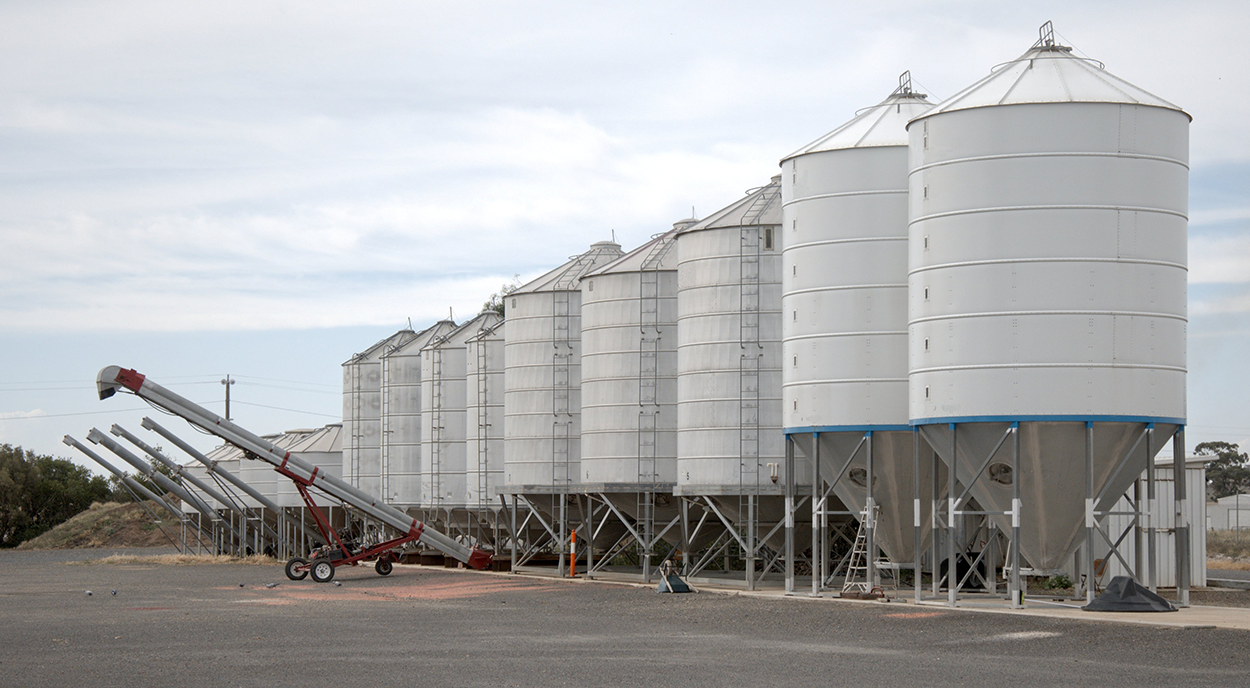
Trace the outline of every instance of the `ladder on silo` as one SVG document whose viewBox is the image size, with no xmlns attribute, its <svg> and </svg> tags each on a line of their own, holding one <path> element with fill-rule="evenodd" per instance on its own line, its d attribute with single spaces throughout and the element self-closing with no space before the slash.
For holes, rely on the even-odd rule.
<svg viewBox="0 0 1250 688">
<path fill-rule="evenodd" d="M 381 413 L 380 454 L 381 495 L 384 502 L 391 503 L 393 495 L 390 489 L 390 454 L 391 414 L 390 393 L 391 361 L 388 355 L 384 355 L 381 360 Z M 387 354 L 394 350 L 398 347 L 391 347 Z"/>
<path fill-rule="evenodd" d="M 553 431 L 552 436 L 552 488 L 558 492 L 566 492 L 575 478 L 570 472 L 570 460 L 572 440 L 571 434 L 573 420 L 571 375 L 573 351 L 573 336 L 572 289 L 576 282 L 595 262 L 598 251 L 589 251 L 574 259 L 553 285 L 552 334 L 553 351 L 552 368 Z"/>
<path fill-rule="evenodd" d="M 760 363 L 762 352 L 760 337 L 760 234 L 758 226 L 742 226 L 740 234 L 740 314 L 740 373 L 739 388 L 740 480 L 741 486 L 754 492 L 759 480 L 760 383 Z"/>
<path fill-rule="evenodd" d="M 660 268 L 665 257 L 675 244 L 675 234 L 670 232 L 654 235 L 655 242 L 640 265 L 640 301 L 639 324 L 640 328 L 638 454 L 638 484 L 650 486 L 639 491 L 636 506 L 644 547 L 650 548 L 654 527 L 655 487 L 660 478 L 657 467 L 658 455 L 658 426 L 661 412 L 659 398 L 659 366 L 660 346 L 663 333 L 660 327 Z"/>
<path fill-rule="evenodd" d="M 431 421 L 430 454 L 430 494 L 434 496 L 430 507 L 437 508 L 443 501 L 441 490 L 441 448 L 443 426 L 442 409 L 442 348 L 436 345 L 441 342 L 441 337 L 430 350 L 431 364 L 431 399 L 430 403 Z"/>
<path fill-rule="evenodd" d="M 352 423 L 349 437 L 348 480 L 350 485 L 359 489 L 359 477 L 362 427 L 361 416 L 361 364 L 357 362 L 351 364 L 350 380 L 351 390 L 351 396 L 349 407 Z"/>
<path fill-rule="evenodd" d="M 488 331 L 472 341 L 476 344 L 477 399 L 478 403 L 477 423 L 478 457 L 477 491 L 479 507 L 485 507 L 490 501 L 487 493 L 489 485 L 488 470 L 489 452 L 488 441 L 489 431 L 487 365 L 487 343 Z"/>
</svg>

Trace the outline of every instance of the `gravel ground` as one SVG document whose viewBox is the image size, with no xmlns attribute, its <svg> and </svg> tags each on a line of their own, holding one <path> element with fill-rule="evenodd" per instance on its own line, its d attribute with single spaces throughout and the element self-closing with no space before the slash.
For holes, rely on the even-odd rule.
<svg viewBox="0 0 1250 688">
<path fill-rule="evenodd" d="M 897 604 L 861 604 L 739 597 L 719 594 L 661 595 L 637 587 L 576 583 L 401 566 L 386 579 L 365 568 L 340 570 L 341 586 L 287 581 L 278 566 L 66 565 L 66 561 L 112 554 L 112 552 L 0 552 L 0 599 L 6 639 L 0 646 L 0 682 L 5 686 L 89 685 L 230 686 L 321 685 L 349 682 L 383 685 L 638 685 L 673 686 L 837 683 L 1016 686 L 1250 685 L 1250 633 L 1218 629 L 1177 629 L 952 611 Z"/>
</svg>

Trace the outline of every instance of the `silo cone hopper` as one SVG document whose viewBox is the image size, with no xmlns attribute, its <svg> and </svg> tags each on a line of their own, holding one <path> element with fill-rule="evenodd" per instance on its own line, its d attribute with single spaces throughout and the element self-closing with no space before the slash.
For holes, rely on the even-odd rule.
<svg viewBox="0 0 1250 688">
<path fill-rule="evenodd" d="M 1062 569 L 1079 545 L 1086 526 L 1087 427 L 1083 421 L 1022 421 L 1019 425 L 1019 475 L 1012 475 L 1012 441 L 1000 442 L 1011 426 L 1008 422 L 956 424 L 954 432 L 956 471 L 961 487 L 971 483 L 970 495 L 987 511 L 1011 512 L 1014 480 L 1020 481 L 1020 554 L 1038 572 L 1056 572 Z M 1175 435 L 1178 425 L 1157 423 L 1148 439 L 1146 423 L 1116 422 L 1093 422 L 1092 427 L 1092 496 L 1096 498 L 1095 511 L 1109 511 L 1147 468 L 1147 451 L 1154 455 Z M 952 430 L 950 424 L 922 425 L 922 434 L 949 468 L 951 460 Z M 1011 515 L 998 514 L 991 516 L 1002 531 L 1011 533 Z M 978 478 L 977 471 L 983 464 L 985 469 Z M 997 445 L 993 458 L 985 462 Z"/>
<path fill-rule="evenodd" d="M 913 433 L 908 430 L 873 431 L 872 438 L 873 468 L 873 499 L 878 508 L 874 539 L 876 543 L 893 563 L 909 563 L 915 560 L 915 490 Z M 850 511 L 861 513 L 865 510 L 867 492 L 867 446 L 859 446 L 865 435 L 861 432 L 821 432 L 820 437 L 820 470 L 824 480 L 835 480 L 833 492 Z M 932 533 L 932 494 L 933 466 L 932 451 L 921 438 L 919 449 L 921 548 L 928 547 Z M 808 433 L 795 433 L 791 436 L 805 456 L 812 456 L 812 435 Z M 938 485 L 944 485 L 947 478 L 945 464 L 938 467 Z M 848 465 L 847 457 L 855 455 Z M 836 475 L 845 466 L 842 475 Z"/>
</svg>

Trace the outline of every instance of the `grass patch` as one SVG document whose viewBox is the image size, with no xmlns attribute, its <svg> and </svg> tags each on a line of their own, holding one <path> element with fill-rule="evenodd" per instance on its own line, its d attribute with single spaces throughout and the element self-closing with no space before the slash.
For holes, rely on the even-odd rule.
<svg viewBox="0 0 1250 688">
<path fill-rule="evenodd" d="M 110 502 L 95 504 L 52 529 L 18 546 L 19 550 L 170 546 L 174 544 L 153 523 L 152 516 L 139 505 L 134 503 L 123 504 Z M 179 527 L 175 518 L 170 515 L 165 515 L 165 524 L 173 531 Z M 155 505 L 149 504 L 149 508 L 156 510 Z"/>
<path fill-rule="evenodd" d="M 276 563 L 275 559 L 262 555 L 255 555 L 247 557 L 240 557 L 228 555 L 207 555 L 169 554 L 148 556 L 142 555 L 114 555 L 97 559 L 67 562 L 70 565 L 112 565 L 145 564 L 176 566 L 207 565 L 238 564 L 265 566 L 270 566 Z"/>
<path fill-rule="evenodd" d="M 1207 546 L 1208 556 L 1215 559 L 1234 561 L 1242 560 L 1250 562 L 1250 530 L 1244 530 L 1238 535 L 1237 531 L 1231 530 L 1215 530 L 1207 532 Z"/>
</svg>

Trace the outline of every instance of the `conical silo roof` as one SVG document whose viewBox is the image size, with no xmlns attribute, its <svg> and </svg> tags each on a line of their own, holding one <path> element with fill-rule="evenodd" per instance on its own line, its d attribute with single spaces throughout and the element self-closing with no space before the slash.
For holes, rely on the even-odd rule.
<svg viewBox="0 0 1250 688">
<path fill-rule="evenodd" d="M 402 344 L 386 350 L 386 355 L 400 354 L 407 353 L 414 355 L 436 338 L 456 329 L 457 325 L 453 320 L 445 319 L 437 322 L 431 326 L 417 333 Z"/>
<path fill-rule="evenodd" d="M 502 320 L 502 316 L 493 311 L 485 311 L 452 330 L 430 341 L 425 345 L 430 347 L 443 346 L 459 346 L 463 347 L 466 342 L 485 330 L 493 328 L 498 322 Z"/>
<path fill-rule="evenodd" d="M 587 273 L 584 277 L 607 274 L 637 272 L 644 270 L 677 270 L 677 253 L 671 249 L 675 246 L 676 235 L 682 230 L 697 224 L 698 220 L 691 218 L 676 222 L 671 230 L 655 236 L 649 241 L 614 261 Z"/>
<path fill-rule="evenodd" d="M 680 230 L 678 233 L 694 232 L 709 229 L 758 225 L 780 225 L 782 221 L 781 175 L 773 176 L 767 185 L 749 190 L 744 197 L 724 208 L 713 213 L 698 223 Z"/>
<path fill-rule="evenodd" d="M 1094 60 L 1073 56 L 1071 47 L 1056 44 L 1049 22 L 1042 27 L 1042 37 L 1023 55 L 994 69 L 991 74 L 943 101 L 935 107 L 915 118 L 917 120 L 945 112 L 1003 105 L 1051 103 L 1116 103 L 1159 107 L 1184 112 L 1180 107 L 1107 72 L 1103 64 Z"/>
<path fill-rule="evenodd" d="M 580 278 L 601 266 L 618 258 L 623 255 L 620 245 L 612 241 L 602 241 L 592 244 L 587 252 L 571 258 L 564 264 L 523 285 L 509 294 L 509 296 L 540 292 L 546 292 L 575 289 Z"/>
<path fill-rule="evenodd" d="M 926 99 L 926 95 L 912 91 L 909 71 L 901 76 L 899 87 L 879 104 L 860 111 L 850 121 L 782 159 L 784 161 L 801 155 L 842 149 L 909 145 L 906 124 L 934 106 Z"/>
<path fill-rule="evenodd" d="M 345 365 L 373 362 L 380 360 L 383 355 L 396 348 L 403 346 L 419 335 L 410 329 L 402 329 L 394 334 L 381 340 L 362 352 L 354 355 L 341 365 Z"/>
</svg>

